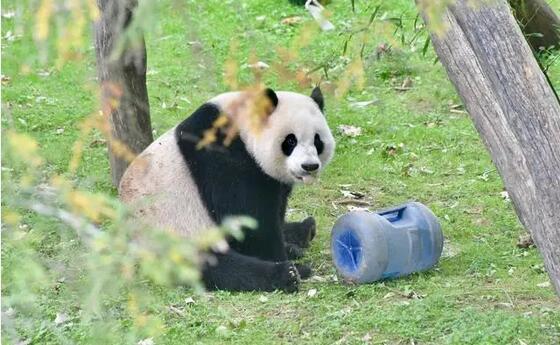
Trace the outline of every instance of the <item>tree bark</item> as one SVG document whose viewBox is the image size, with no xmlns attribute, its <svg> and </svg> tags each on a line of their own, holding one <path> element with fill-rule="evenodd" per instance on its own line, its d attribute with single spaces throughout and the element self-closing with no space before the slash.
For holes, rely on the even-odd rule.
<svg viewBox="0 0 560 345">
<path fill-rule="evenodd" d="M 143 151 L 153 140 L 152 130 L 150 121 L 149 104 L 146 82 L 146 67 L 147 59 L 144 39 L 141 33 L 131 33 L 126 31 L 132 21 L 133 11 L 136 7 L 136 1 L 108 0 L 97 0 L 101 15 L 95 26 L 95 39 L 98 68 L 98 76 L 101 86 L 102 109 L 104 114 L 110 121 L 109 157 L 113 185 L 117 187 L 122 176 L 133 156 Z"/>
<path fill-rule="evenodd" d="M 560 48 L 560 19 L 548 4 L 543 0 L 509 0 L 515 16 L 531 47 L 536 51 L 554 46 L 556 49 Z"/>
<path fill-rule="evenodd" d="M 477 7 L 470 6 L 467 0 L 456 0 L 455 4 L 447 8 L 443 20 L 449 29 L 442 35 L 431 34 L 435 50 L 464 103 L 492 157 L 503 180 L 520 221 L 530 232 L 544 260 L 545 266 L 558 295 L 560 296 L 560 104 L 536 61 L 505 0 L 496 0 Z"/>
</svg>

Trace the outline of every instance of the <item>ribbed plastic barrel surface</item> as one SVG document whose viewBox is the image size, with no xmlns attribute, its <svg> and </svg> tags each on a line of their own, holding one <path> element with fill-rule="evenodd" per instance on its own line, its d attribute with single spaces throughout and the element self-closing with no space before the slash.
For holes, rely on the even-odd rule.
<svg viewBox="0 0 560 345">
<path fill-rule="evenodd" d="M 335 267 L 344 280 L 359 283 L 365 283 L 383 279 L 393 278 L 428 269 L 434 266 L 440 258 L 443 247 L 443 236 L 439 222 L 433 213 L 423 204 L 416 202 L 410 202 L 393 208 L 372 212 L 357 211 L 348 213 L 338 219 L 333 228 L 331 238 L 331 250 Z"/>
</svg>

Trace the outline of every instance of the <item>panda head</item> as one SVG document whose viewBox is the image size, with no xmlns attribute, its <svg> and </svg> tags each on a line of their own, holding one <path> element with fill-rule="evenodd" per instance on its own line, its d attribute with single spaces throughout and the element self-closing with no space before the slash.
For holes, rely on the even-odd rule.
<svg viewBox="0 0 560 345">
<path fill-rule="evenodd" d="M 323 111 L 324 103 L 320 88 L 316 87 L 310 96 L 289 92 L 275 92 L 270 89 L 264 91 L 272 106 L 261 130 L 257 132 L 241 128 L 241 135 L 249 151 L 264 172 L 273 178 L 284 183 L 291 184 L 301 182 L 308 183 L 313 181 L 327 165 L 333 156 L 335 147 L 334 139 L 326 121 Z"/>
</svg>

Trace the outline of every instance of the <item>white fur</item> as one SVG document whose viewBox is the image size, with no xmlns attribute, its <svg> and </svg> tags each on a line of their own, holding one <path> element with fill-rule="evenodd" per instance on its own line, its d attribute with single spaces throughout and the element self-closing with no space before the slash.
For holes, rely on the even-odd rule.
<svg viewBox="0 0 560 345">
<path fill-rule="evenodd" d="M 175 138 L 175 128 L 172 128 L 147 147 L 131 164 L 121 179 L 119 190 L 120 198 L 135 209 L 135 214 L 151 225 L 186 236 L 192 235 L 195 230 L 207 229 L 215 225 L 211 219 L 201 199 L 193 179 L 181 154 Z"/>
</svg>

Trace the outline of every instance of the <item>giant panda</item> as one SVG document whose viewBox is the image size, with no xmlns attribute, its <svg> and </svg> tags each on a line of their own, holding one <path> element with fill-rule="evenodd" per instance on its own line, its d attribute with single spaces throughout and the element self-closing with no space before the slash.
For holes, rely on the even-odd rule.
<svg viewBox="0 0 560 345">
<path fill-rule="evenodd" d="M 336 146 L 323 112 L 324 102 L 320 88 L 316 87 L 309 96 L 291 92 L 276 92 L 270 89 L 263 89 L 257 93 L 248 91 L 230 92 L 218 95 L 199 107 L 192 115 L 157 139 L 134 160 L 123 175 L 119 188 L 119 196 L 125 203 L 136 207 L 136 215 L 154 226 L 171 229 L 186 238 L 221 223 L 228 215 L 247 215 L 258 221 L 257 229 L 245 231 L 244 240 L 228 239 L 228 250 L 211 252 L 213 260 L 206 261 L 202 268 L 202 280 L 208 289 L 240 291 L 258 290 L 262 291 L 283 290 L 289 292 L 297 291 L 300 280 L 311 274 L 309 267 L 292 263 L 290 259 L 298 258 L 315 234 L 315 222 L 313 218 L 293 223 L 285 222 L 287 200 L 295 183 L 313 181 L 331 160 Z M 210 129 L 216 129 L 217 120 L 223 115 L 239 131 L 232 141 L 223 128 L 218 130 L 214 142 L 201 148 L 201 142 Z M 260 127 L 256 128 L 252 112 L 261 112 Z M 263 110 L 256 109 L 257 100 L 265 101 Z"/>
</svg>

